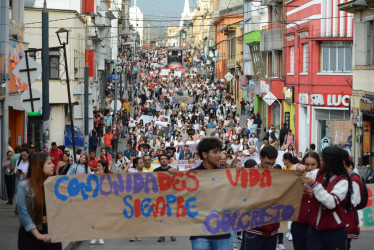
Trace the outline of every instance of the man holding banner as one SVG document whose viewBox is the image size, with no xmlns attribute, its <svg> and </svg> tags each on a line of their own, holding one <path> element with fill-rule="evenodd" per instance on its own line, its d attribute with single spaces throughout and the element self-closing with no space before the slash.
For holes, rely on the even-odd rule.
<svg viewBox="0 0 374 250">
<path fill-rule="evenodd" d="M 218 138 L 212 138 L 205 138 L 201 140 L 197 146 L 197 150 L 200 157 L 203 161 L 200 165 L 192 170 L 204 170 L 219 169 L 218 165 L 220 163 L 222 143 Z M 192 246 L 192 250 L 225 250 L 230 249 L 230 234 L 221 234 L 223 235 L 204 236 L 191 236 L 190 238 Z"/>
</svg>

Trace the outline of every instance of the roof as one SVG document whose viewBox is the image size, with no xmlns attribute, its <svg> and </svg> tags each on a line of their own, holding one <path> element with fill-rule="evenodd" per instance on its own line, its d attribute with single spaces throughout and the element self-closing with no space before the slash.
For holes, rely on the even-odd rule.
<svg viewBox="0 0 374 250">
<path fill-rule="evenodd" d="M 374 7 L 374 0 L 354 0 L 346 3 L 340 4 L 338 6 L 340 11 L 345 11 L 349 13 L 353 13 L 356 11 L 357 11 Z"/>
</svg>

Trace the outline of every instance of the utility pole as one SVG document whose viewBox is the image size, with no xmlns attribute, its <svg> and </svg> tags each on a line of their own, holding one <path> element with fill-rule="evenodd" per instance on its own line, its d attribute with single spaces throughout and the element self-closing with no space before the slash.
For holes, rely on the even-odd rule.
<svg viewBox="0 0 374 250">
<path fill-rule="evenodd" d="M 85 38 L 86 42 L 85 43 L 85 59 L 84 80 L 84 146 L 86 147 L 87 144 L 87 149 L 89 149 L 88 141 L 89 129 L 89 113 L 88 115 L 89 109 L 89 74 L 88 53 L 89 50 L 88 45 L 88 27 L 87 18 L 86 16 L 86 21 Z"/>
<path fill-rule="evenodd" d="M 1 153 L 2 159 L 6 159 L 6 154 L 8 150 L 8 138 L 9 140 L 8 131 L 9 122 L 8 101 L 8 82 L 10 78 L 10 74 L 8 72 L 8 59 L 9 53 L 8 49 L 9 39 L 9 1 L 1 1 L 0 10 L 0 73 L 0 88 L 4 89 L 5 98 L 0 101 L 2 103 L 1 118 Z M 5 200 L 5 186 L 4 179 L 3 168 L 1 168 L 0 173 L 0 197 Z"/>
<path fill-rule="evenodd" d="M 42 13 L 42 103 L 43 123 L 42 144 L 42 150 L 49 147 L 49 118 L 50 114 L 49 97 L 49 43 L 49 15 L 46 0 L 44 0 L 43 8 Z"/>
<path fill-rule="evenodd" d="M 118 74 L 120 65 L 116 64 L 115 73 L 116 78 L 115 83 L 114 104 L 114 108 L 113 115 L 114 113 L 113 122 L 113 133 L 114 137 L 116 135 L 117 121 L 117 109 L 118 93 L 118 89 L 119 79 Z M 118 139 L 120 138 L 116 138 L 115 141 L 115 145 L 113 145 L 113 149 L 116 151 L 117 151 Z M 116 153 L 117 152 L 112 152 L 112 154 Z"/>
</svg>

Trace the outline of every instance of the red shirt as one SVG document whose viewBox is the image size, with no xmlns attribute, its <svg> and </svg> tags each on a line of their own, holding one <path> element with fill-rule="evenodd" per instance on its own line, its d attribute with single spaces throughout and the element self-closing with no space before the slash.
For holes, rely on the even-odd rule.
<svg viewBox="0 0 374 250">
<path fill-rule="evenodd" d="M 111 142 L 114 137 L 114 135 L 112 134 L 106 134 L 104 137 L 105 145 L 110 148 L 112 147 Z"/>
<path fill-rule="evenodd" d="M 101 155 L 100 156 L 100 160 L 103 160 L 107 162 L 109 168 L 109 162 L 112 161 L 112 156 L 109 154 L 108 153 L 106 157 L 105 157 Z"/>
<path fill-rule="evenodd" d="M 92 171 L 96 171 L 97 169 L 98 159 L 96 158 L 95 157 L 92 161 L 89 157 L 88 159 L 88 165 Z"/>
<path fill-rule="evenodd" d="M 59 149 L 57 147 L 56 151 L 52 151 L 54 150 L 50 149 L 50 155 L 52 162 L 54 165 L 53 173 L 54 172 L 56 172 L 56 168 L 57 164 L 61 161 L 63 154 L 63 152 Z"/>
</svg>

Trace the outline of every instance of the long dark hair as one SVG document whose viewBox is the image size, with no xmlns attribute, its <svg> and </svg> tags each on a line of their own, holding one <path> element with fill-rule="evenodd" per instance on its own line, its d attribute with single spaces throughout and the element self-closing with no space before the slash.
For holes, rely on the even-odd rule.
<svg viewBox="0 0 374 250">
<path fill-rule="evenodd" d="M 336 176 L 342 175 L 348 178 L 348 182 L 347 203 L 346 207 L 349 208 L 351 207 L 351 195 L 353 192 L 351 179 L 345 167 L 344 167 L 342 158 L 343 154 L 342 149 L 333 146 L 329 146 L 329 147 L 324 148 L 322 152 L 322 169 L 325 174 L 325 180 L 323 184 L 324 187 L 326 188 L 329 183 L 330 179 L 333 175 L 338 175 Z"/>
<path fill-rule="evenodd" d="M 44 181 L 49 177 L 44 173 L 43 167 L 49 157 L 50 159 L 49 153 L 43 152 L 41 153 L 36 153 L 31 156 L 27 176 L 27 180 L 29 183 L 31 188 L 29 192 L 33 192 L 34 198 L 31 216 L 33 220 L 36 225 L 40 225 L 42 222 L 43 207 L 45 202 L 45 199 L 43 185 Z M 30 205 L 32 204 L 27 204 Z"/>
<path fill-rule="evenodd" d="M 109 173 L 108 165 L 106 161 L 102 160 L 99 160 L 98 163 L 99 163 L 103 166 L 104 170 L 104 173 Z"/>
<path fill-rule="evenodd" d="M 287 152 L 288 153 L 284 153 L 283 158 L 284 160 L 288 160 L 289 161 L 293 164 L 299 163 L 300 162 L 298 158 L 297 157 L 292 155 L 291 153 Z"/>
<path fill-rule="evenodd" d="M 307 158 L 312 158 L 316 160 L 318 165 L 317 168 L 320 169 L 321 167 L 321 163 L 320 158 L 318 153 L 311 151 L 312 152 L 307 152 L 302 159 L 301 164 L 305 165 L 305 162 Z"/>
</svg>

